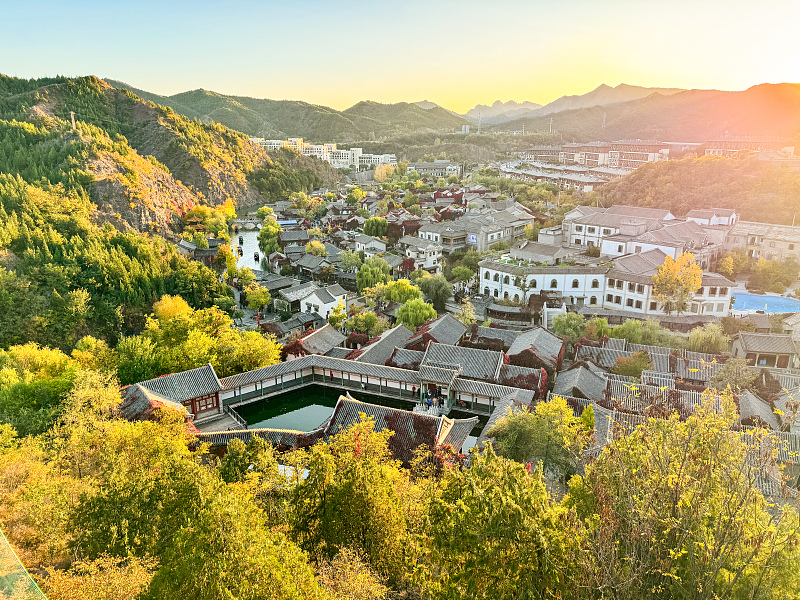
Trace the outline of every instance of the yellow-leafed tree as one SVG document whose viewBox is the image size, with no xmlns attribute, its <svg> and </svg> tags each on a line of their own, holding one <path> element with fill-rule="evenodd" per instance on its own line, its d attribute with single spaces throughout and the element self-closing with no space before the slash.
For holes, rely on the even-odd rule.
<svg viewBox="0 0 800 600">
<path fill-rule="evenodd" d="M 674 311 L 678 314 L 687 310 L 690 298 L 702 285 L 702 269 L 696 262 L 693 254 L 684 252 L 675 260 L 668 255 L 664 262 L 658 269 L 658 273 L 652 277 L 654 296 L 668 314 Z"/>
</svg>

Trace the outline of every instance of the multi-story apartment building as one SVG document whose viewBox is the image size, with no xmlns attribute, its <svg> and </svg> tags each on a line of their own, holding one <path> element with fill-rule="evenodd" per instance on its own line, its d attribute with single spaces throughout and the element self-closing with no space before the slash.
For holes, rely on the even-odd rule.
<svg viewBox="0 0 800 600">
<path fill-rule="evenodd" d="M 737 137 L 726 137 L 707 141 L 706 146 L 705 155 L 723 156 L 730 157 L 742 151 L 763 152 L 779 152 L 787 156 L 794 156 L 795 142 L 790 139 L 777 137 L 743 136 Z"/>
<path fill-rule="evenodd" d="M 611 143 L 611 148 L 609 151 L 609 166 L 618 168 L 631 169 L 636 169 L 648 162 L 655 162 L 668 159 L 670 144 L 651 140 L 619 140 Z"/>
<path fill-rule="evenodd" d="M 415 171 L 424 176 L 430 176 L 447 178 L 452 175 L 457 176 L 461 176 L 461 166 L 448 160 L 436 160 L 432 162 L 417 162 L 408 164 L 408 171 Z"/>
<path fill-rule="evenodd" d="M 576 309 L 585 306 L 612 309 L 645 315 L 665 315 L 663 308 L 654 297 L 652 279 L 667 256 L 660 249 L 619 257 L 609 266 L 584 265 L 532 266 L 513 260 L 509 257 L 485 259 L 479 263 L 479 288 L 482 293 L 492 297 L 520 302 L 531 295 L 543 291 L 556 293 Z M 687 312 L 691 314 L 708 315 L 721 317 L 729 315 L 733 283 L 722 276 L 712 273 L 703 273 L 703 285 L 691 298 Z M 522 283 L 527 282 L 527 290 Z"/>
<path fill-rule="evenodd" d="M 615 205 L 606 209 L 594 207 L 580 207 L 566 214 L 562 223 L 562 227 L 567 245 L 587 247 L 597 246 L 601 248 L 605 239 L 622 234 L 630 236 L 641 235 L 648 231 L 663 227 L 663 223 L 676 219 L 669 210 Z"/>
<path fill-rule="evenodd" d="M 520 169 L 512 167 L 502 167 L 499 172 L 501 177 L 526 181 L 541 181 L 554 184 L 565 189 L 574 189 L 589 192 L 606 183 L 607 179 L 596 175 L 587 173 L 584 168 L 576 168 L 554 165 L 543 165 L 539 162 L 536 168 Z"/>
<path fill-rule="evenodd" d="M 429 241 L 423 238 L 408 236 L 403 236 L 398 242 L 398 246 L 404 248 L 406 257 L 413 259 L 417 268 L 436 274 L 442 272 L 442 246 L 435 242 Z"/>
<path fill-rule="evenodd" d="M 281 148 L 288 148 L 293 149 L 306 156 L 315 156 L 329 163 L 336 168 L 346 168 L 364 166 L 373 167 L 382 164 L 388 164 L 397 165 L 396 154 L 386 154 L 376 155 L 363 153 L 362 148 L 339 149 L 335 143 L 313 144 L 306 142 L 301 138 L 290 138 L 286 140 L 268 140 L 261 138 L 250 138 L 250 141 L 270 150 L 275 150 Z"/>
<path fill-rule="evenodd" d="M 781 259 L 792 257 L 800 258 L 800 227 L 784 225 L 744 221 L 739 221 L 728 230 L 725 242 L 725 249 L 730 250 L 737 248 L 744 248 L 750 258 Z"/>
</svg>

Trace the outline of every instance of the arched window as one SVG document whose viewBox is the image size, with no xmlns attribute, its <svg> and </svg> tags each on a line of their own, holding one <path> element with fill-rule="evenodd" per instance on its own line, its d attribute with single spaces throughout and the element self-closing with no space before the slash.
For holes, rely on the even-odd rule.
<svg viewBox="0 0 800 600">
<path fill-rule="evenodd" d="M 489 280 L 490 278 L 490 276 L 489 271 L 486 271 L 484 277 L 484 279 Z"/>
<path fill-rule="evenodd" d="M 599 288 L 599 281 L 596 279 L 595 278 L 592 282 L 591 287 L 592 289 L 596 289 Z"/>
<path fill-rule="evenodd" d="M 514 298 L 514 302 L 517 303 L 519 302 L 519 294 L 515 294 Z"/>
<path fill-rule="evenodd" d="M 500 278 L 499 273 L 495 273 L 494 276 L 493 280 L 496 282 L 499 282 L 500 280 Z"/>
<path fill-rule="evenodd" d="M 507 275 L 506 275 L 503 280 L 504 284 L 509 284 L 510 280 L 509 276 Z"/>
<path fill-rule="evenodd" d="M 496 288 L 494 291 L 494 297 L 498 297 L 499 293 L 498 295 L 498 291 Z"/>
<path fill-rule="evenodd" d="M 507 291 L 505 292 L 504 293 L 504 299 L 506 299 L 506 301 L 509 297 L 509 293 Z"/>
<path fill-rule="evenodd" d="M 531 280 L 530 284 L 530 288 L 532 289 L 536 289 L 538 285 L 537 282 L 537 280 L 535 278 Z"/>
<path fill-rule="evenodd" d="M 595 296 L 591 296 L 589 304 L 592 305 L 596 305 L 597 303 L 597 297 Z"/>
<path fill-rule="evenodd" d="M 579 286 L 579 281 L 578 279 L 574 279 L 572 283 L 572 288 L 578 288 Z"/>
<path fill-rule="evenodd" d="M 556 289 L 558 286 L 557 280 L 556 279 L 552 279 L 551 281 L 550 288 L 552 289 Z"/>
<path fill-rule="evenodd" d="M 489 287 L 485 287 L 484 290 L 484 294 L 488 296 L 490 293 Z"/>
</svg>

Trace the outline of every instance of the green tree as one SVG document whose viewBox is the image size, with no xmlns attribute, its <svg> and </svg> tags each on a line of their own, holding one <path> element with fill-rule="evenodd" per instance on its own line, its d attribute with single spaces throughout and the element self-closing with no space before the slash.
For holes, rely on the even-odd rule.
<svg viewBox="0 0 800 600">
<path fill-rule="evenodd" d="M 572 536 L 565 531 L 557 509 L 549 504 L 548 495 L 540 473 L 530 474 L 519 463 L 497 456 L 489 443 L 483 453 L 474 453 L 470 469 L 446 469 L 443 475 L 440 492 L 430 501 L 425 530 L 427 562 L 436 567 L 419 569 L 417 579 L 427 597 L 446 599 L 477 598 L 494 599 L 558 597 L 570 575 L 558 568 L 568 563 L 569 554 L 578 551 Z"/>
<path fill-rule="evenodd" d="M 366 197 L 366 193 L 359 187 L 353 187 L 348 193 L 346 197 L 346 202 L 351 205 L 355 206 L 360 204 Z"/>
<path fill-rule="evenodd" d="M 509 411 L 488 434 L 494 441 L 494 447 L 500 455 L 524 464 L 540 461 L 546 473 L 555 471 L 564 482 L 577 472 L 581 459 L 581 455 L 588 445 L 591 430 L 586 430 L 580 418 L 574 416 L 573 411 L 563 398 L 557 396 L 545 402 L 538 403 L 532 412 L 525 410 Z"/>
<path fill-rule="evenodd" d="M 378 238 L 385 236 L 388 228 L 388 223 L 385 218 L 375 217 L 371 217 L 364 223 L 363 234 Z"/>
<path fill-rule="evenodd" d="M 452 295 L 453 290 L 451 285 L 441 273 L 433 276 L 420 279 L 417 284 L 422 291 L 438 312 L 444 312 L 446 303 Z"/>
<path fill-rule="evenodd" d="M 405 195 L 403 202 L 403 206 L 409 210 L 412 206 L 419 205 L 419 196 L 410 192 Z"/>
<path fill-rule="evenodd" d="M 581 314 L 567 312 L 556 315 L 553 320 L 552 329 L 555 334 L 569 341 L 577 341 L 584 334 L 584 318 Z"/>
<path fill-rule="evenodd" d="M 593 340 L 599 340 L 604 336 L 611 336 L 612 332 L 612 328 L 608 323 L 606 318 L 594 317 L 586 321 L 585 328 L 585 332 L 587 337 Z"/>
<path fill-rule="evenodd" d="M 751 389 L 758 375 L 748 367 L 746 359 L 733 357 L 727 360 L 723 366 L 718 370 L 709 382 L 709 387 L 719 390 L 723 390 L 729 387 L 735 394 L 741 390 Z"/>
<path fill-rule="evenodd" d="M 616 374 L 639 378 L 643 370 L 649 370 L 653 368 L 653 363 L 650 359 L 648 353 L 643 351 L 633 353 L 630 357 L 619 356 L 609 371 Z"/>
<path fill-rule="evenodd" d="M 658 273 L 652 277 L 654 298 L 660 303 L 668 314 L 674 311 L 678 314 L 687 310 L 689 301 L 692 296 L 702 285 L 702 269 L 695 261 L 695 256 L 685 251 L 675 261 L 669 255 L 658 269 Z"/>
<path fill-rule="evenodd" d="M 745 446 L 741 436 L 730 433 L 737 417 L 731 392 L 725 392 L 719 400 L 707 393 L 703 405 L 684 421 L 675 413 L 666 419 L 651 418 L 629 434 L 616 437 L 595 462 L 587 465 L 585 477 L 573 477 L 564 507 L 577 513 L 582 550 L 570 558 L 578 567 L 571 592 L 579 597 L 601 600 L 612 589 L 615 598 L 677 598 L 712 599 L 796 597 L 798 593 L 798 576 L 786 567 L 797 559 L 798 516 L 796 510 L 774 505 L 766 500 L 755 483 L 771 461 L 770 451 L 753 453 Z M 768 448 L 771 443 L 768 436 L 754 442 Z M 614 519 L 600 517 L 614 514 Z"/>
<path fill-rule="evenodd" d="M 379 257 L 372 257 L 366 263 L 362 265 L 357 274 L 356 279 L 359 293 L 380 283 L 388 283 L 391 279 L 391 268 L 386 261 Z"/>
<path fill-rule="evenodd" d="M 396 318 L 398 323 L 402 324 L 412 331 L 418 326 L 427 321 L 436 317 L 437 313 L 434 307 L 418 298 L 409 301 L 396 311 Z"/>
<path fill-rule="evenodd" d="M 388 444 L 392 431 L 375 432 L 375 422 L 370 419 L 355 424 L 333 437 L 329 443 L 315 445 L 310 450 L 308 462 L 308 477 L 297 485 L 293 501 L 294 513 L 291 524 L 292 533 L 306 551 L 332 558 L 343 548 L 350 548 L 360 553 L 373 569 L 396 585 L 405 578 L 414 546 L 410 535 L 422 513 L 421 494 L 409 479 L 409 473 L 400 469 L 398 463 L 392 460 Z"/>
<path fill-rule="evenodd" d="M 346 250 L 341 253 L 340 268 L 345 272 L 352 272 L 358 270 L 362 264 L 362 260 L 358 252 Z"/>
<path fill-rule="evenodd" d="M 469 282 L 473 278 L 475 277 L 475 272 L 468 267 L 459 265 L 454 267 L 451 271 L 451 280 L 456 282 L 465 283 Z"/>
<path fill-rule="evenodd" d="M 275 214 L 272 208 L 268 206 L 263 206 L 257 209 L 257 216 L 261 221 L 265 220 L 269 216 Z"/>
<path fill-rule="evenodd" d="M 253 310 L 258 310 L 263 306 L 267 306 L 271 300 L 271 295 L 268 289 L 261 286 L 255 282 L 252 282 L 245 290 L 247 295 L 246 297 L 249 308 Z"/>
<path fill-rule="evenodd" d="M 304 553 L 281 533 L 271 531 L 266 525 L 264 516 L 248 497 L 234 489 L 216 488 L 191 523 L 177 532 L 173 541 L 165 552 L 161 567 L 153 579 L 145 600 L 175 600 L 189 598 L 201 600 L 216 600 L 222 598 L 246 600 L 297 598 L 325 598 L 325 594 L 318 584 Z"/>
<path fill-rule="evenodd" d="M 689 336 L 689 349 L 693 351 L 711 354 L 721 354 L 728 351 L 730 340 L 725 333 L 721 324 L 717 323 L 707 323 L 702 326 L 691 329 Z"/>
<path fill-rule="evenodd" d="M 264 254 L 268 255 L 280 248 L 278 236 L 283 229 L 273 216 L 268 216 L 264 221 L 258 236 L 259 247 Z"/>
</svg>

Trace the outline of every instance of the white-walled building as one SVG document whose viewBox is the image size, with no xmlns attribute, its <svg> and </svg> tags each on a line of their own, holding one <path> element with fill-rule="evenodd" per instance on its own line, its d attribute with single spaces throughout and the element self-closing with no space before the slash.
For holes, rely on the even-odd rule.
<svg viewBox="0 0 800 600">
<path fill-rule="evenodd" d="M 403 247 L 405 252 L 406 257 L 413 259 L 417 269 L 425 270 L 433 274 L 439 274 L 442 270 L 442 247 L 439 243 L 427 240 L 424 238 L 409 236 L 404 236 L 398 241 L 398 246 Z"/>
<path fill-rule="evenodd" d="M 626 255 L 615 260 L 612 266 L 521 266 L 507 259 L 485 259 L 479 263 L 479 292 L 494 298 L 512 300 L 518 302 L 542 291 L 556 293 L 574 307 L 592 306 L 657 316 L 664 315 L 663 307 L 654 299 L 652 277 L 667 256 L 661 250 L 655 249 L 637 254 Z M 702 287 L 692 296 L 686 313 L 721 317 L 729 315 L 733 282 L 718 274 L 704 272 Z M 521 283 L 523 277 L 528 286 L 527 293 Z"/>
<path fill-rule="evenodd" d="M 306 142 L 301 138 L 290 138 L 286 140 L 269 140 L 251 137 L 250 141 L 270 150 L 275 150 L 281 148 L 290 148 L 306 156 L 315 156 L 327 162 L 336 168 L 346 168 L 364 166 L 369 166 L 373 167 L 382 164 L 388 164 L 397 165 L 396 154 L 386 154 L 376 155 L 363 153 L 362 148 L 339 149 L 336 143 L 313 144 Z"/>
</svg>

